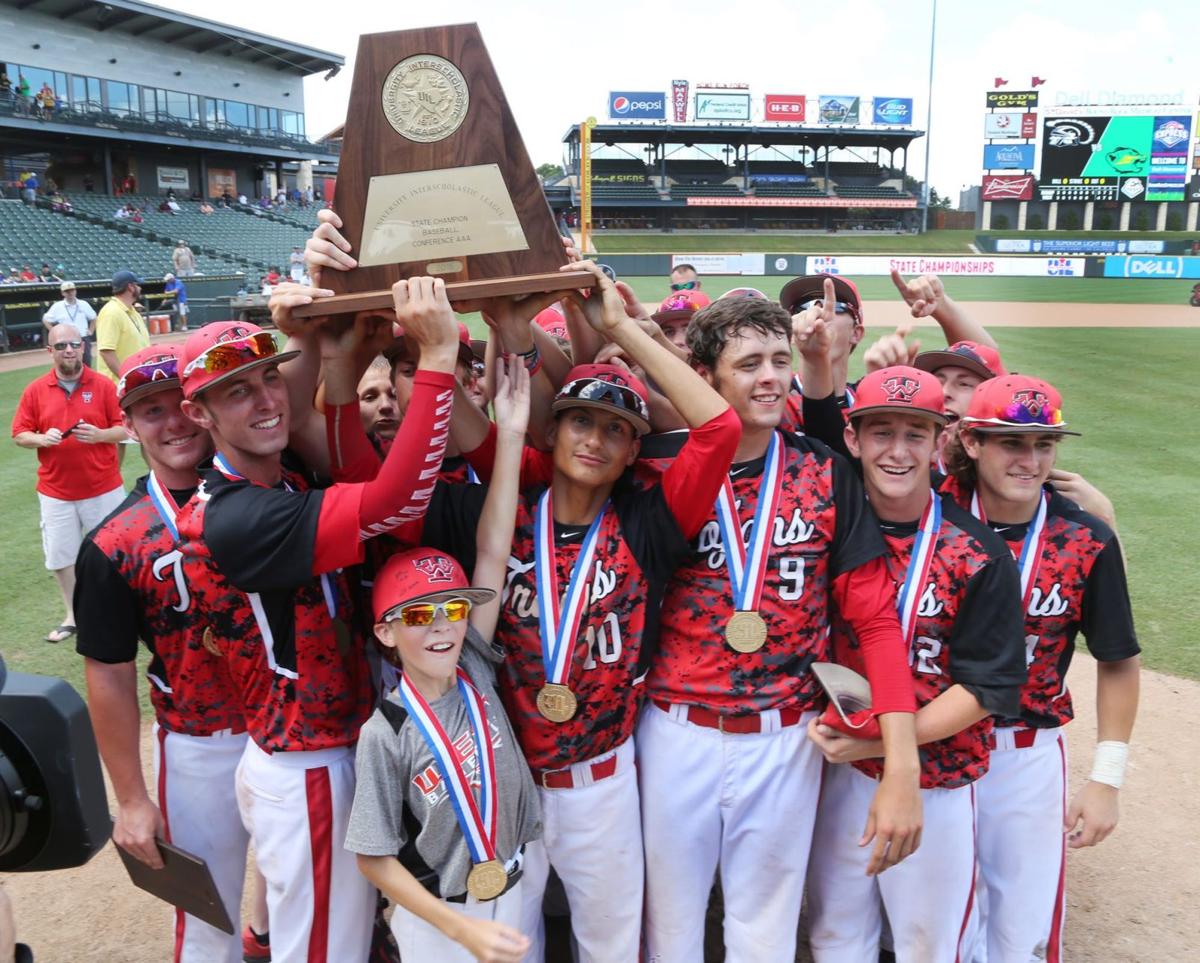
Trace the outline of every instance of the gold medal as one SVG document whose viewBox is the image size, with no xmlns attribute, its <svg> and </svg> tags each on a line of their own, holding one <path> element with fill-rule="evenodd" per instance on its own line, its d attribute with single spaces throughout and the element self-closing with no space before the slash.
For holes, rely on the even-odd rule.
<svg viewBox="0 0 1200 963">
<path fill-rule="evenodd" d="M 467 880 L 467 892 L 477 900 L 484 901 L 495 899 L 505 891 L 508 881 L 508 876 L 503 866 L 499 860 L 495 859 L 477 863 L 471 868 Z"/>
<path fill-rule="evenodd" d="M 222 653 L 220 649 L 213 640 L 213 635 L 211 627 L 205 627 L 202 636 L 202 647 L 214 656 L 221 657 Z"/>
<path fill-rule="evenodd" d="M 575 695 L 569 687 L 560 684 L 548 683 L 542 687 L 537 696 L 537 707 L 542 716 L 550 721 L 560 723 L 570 720 L 575 714 L 577 710 L 577 700 Z"/>
<path fill-rule="evenodd" d="M 736 651 L 743 653 L 755 652 L 764 646 L 767 636 L 767 625 L 762 616 L 756 611 L 735 611 L 727 623 L 725 629 L 725 637 L 730 647 Z"/>
</svg>

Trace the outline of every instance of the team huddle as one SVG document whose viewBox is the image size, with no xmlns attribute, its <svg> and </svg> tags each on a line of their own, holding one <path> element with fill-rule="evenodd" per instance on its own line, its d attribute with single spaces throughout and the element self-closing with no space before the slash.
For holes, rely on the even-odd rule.
<svg viewBox="0 0 1200 963">
<path fill-rule="evenodd" d="M 1066 847 L 1093 845 L 1112 831 L 1138 697 L 1138 650 L 1111 504 L 1081 477 L 1055 469 L 1057 447 L 1070 432 L 1060 391 L 1039 378 L 1007 372 L 993 340 L 931 278 L 893 279 L 915 317 L 934 317 L 949 347 L 921 352 L 904 328 L 865 349 L 866 377 L 848 384 L 848 359 L 863 337 L 863 303 L 849 279 L 822 275 L 792 279 L 776 301 L 749 287 L 710 300 L 686 265 L 656 311 L 569 247 L 570 268 L 592 273 L 594 288 L 450 306 L 442 280 L 416 276 L 393 286 L 394 311 L 300 322 L 291 311 L 327 296 L 320 275 L 356 266 L 335 214 L 323 211 L 306 253 L 313 286 L 280 285 L 270 305 L 287 345 L 248 322 L 210 323 L 178 349 L 154 345 L 125 360 L 117 392 L 126 428 L 152 469 L 80 549 L 75 604 L 96 737 L 118 798 L 114 842 L 157 866 L 156 836 L 206 859 L 232 919 L 239 919 L 248 848 L 264 882 L 269 931 L 252 960 L 355 961 L 543 960 L 543 902 L 553 875 L 565 891 L 579 961 L 691 963 L 705 959 L 705 919 L 718 882 L 726 960 L 794 961 L 802 900 L 817 961 L 873 961 L 887 948 L 902 962 L 1061 960 Z M 1098 664 L 1098 735 L 1091 780 L 1069 795 L 1063 729 L 1073 712 L 1065 680 L 1079 630 Z M 245 942 L 178 911 L 173 959 L 237 963 Z M 150 649 L 156 803 L 141 769 L 135 661 L 139 639 Z M 831 700 L 817 677 L 831 663 L 862 674 L 870 701 Z M 489 340 L 473 341 L 453 311 L 481 311 Z M 394 903 L 387 940 L 381 896 Z"/>
</svg>

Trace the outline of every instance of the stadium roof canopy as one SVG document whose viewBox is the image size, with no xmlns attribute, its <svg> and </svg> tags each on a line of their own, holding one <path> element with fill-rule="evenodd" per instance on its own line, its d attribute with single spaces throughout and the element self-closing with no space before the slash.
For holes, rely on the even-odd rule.
<svg viewBox="0 0 1200 963">
<path fill-rule="evenodd" d="M 591 139 L 594 146 L 601 144 L 694 144 L 830 147 L 876 147 L 888 150 L 906 148 L 911 141 L 924 135 L 923 131 L 907 128 L 872 128 L 809 126 L 747 126 L 737 125 L 599 124 L 592 129 Z M 577 125 L 568 129 L 563 138 L 564 144 L 578 144 L 580 131 Z"/>
<path fill-rule="evenodd" d="M 206 55 L 225 55 L 246 62 L 301 76 L 339 68 L 346 63 L 343 56 L 336 54 L 133 0 L 0 0 L 0 4 L 22 10 L 29 10 L 103 32 L 116 31 L 160 45 L 166 44 Z"/>
</svg>

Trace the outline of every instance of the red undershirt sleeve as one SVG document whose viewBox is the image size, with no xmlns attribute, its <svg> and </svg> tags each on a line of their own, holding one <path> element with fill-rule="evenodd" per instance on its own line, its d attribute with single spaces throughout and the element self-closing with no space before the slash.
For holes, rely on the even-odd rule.
<svg viewBox="0 0 1200 963">
<path fill-rule="evenodd" d="M 324 491 L 318 523 L 313 562 L 314 574 L 362 561 L 362 540 L 392 531 L 404 524 L 418 521 L 424 516 L 434 489 L 448 438 L 454 379 L 452 374 L 418 369 L 414 378 L 412 396 L 399 431 L 375 478 L 363 483 L 338 483 Z M 361 434 L 361 425 L 355 413 L 355 424 Z M 358 538 L 349 537 L 349 531 L 357 531 Z"/>
<path fill-rule="evenodd" d="M 876 715 L 892 712 L 916 712 L 916 702 L 912 675 L 908 663 L 895 602 L 895 588 L 882 557 L 877 557 L 833 578 L 832 594 L 840 612 L 853 629 L 858 639 L 872 695 L 872 712 Z"/>
<path fill-rule="evenodd" d="M 520 468 L 519 483 L 521 488 L 551 483 L 553 475 L 553 463 L 552 454 L 527 445 L 523 448 Z M 464 452 L 463 456 L 482 482 L 486 484 L 490 482 L 494 464 L 497 435 L 497 426 L 492 422 L 483 441 L 472 451 Z"/>
<path fill-rule="evenodd" d="M 695 537 L 712 512 L 717 494 L 729 470 L 741 437 L 741 421 L 731 407 L 698 428 L 692 429 L 679 453 L 662 475 L 663 495 L 683 536 L 689 540 Z"/>
<path fill-rule="evenodd" d="M 341 405 L 327 406 L 325 412 L 326 436 L 330 457 L 332 479 L 336 482 L 365 482 L 373 480 L 380 472 L 381 459 L 370 443 L 362 426 L 359 403 L 355 401 Z"/>
</svg>

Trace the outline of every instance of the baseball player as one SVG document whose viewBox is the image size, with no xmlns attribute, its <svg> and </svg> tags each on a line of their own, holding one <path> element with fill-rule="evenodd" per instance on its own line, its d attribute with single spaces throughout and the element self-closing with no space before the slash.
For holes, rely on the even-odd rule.
<svg viewBox="0 0 1200 963">
<path fill-rule="evenodd" d="M 424 467 L 441 462 L 456 354 L 456 332 L 442 282 L 418 277 L 393 288 L 397 315 L 421 348 L 410 407 L 392 450 L 374 482 L 312 489 L 301 469 L 281 458 L 289 433 L 289 396 L 278 366 L 286 359 L 269 333 L 239 322 L 208 325 L 188 338 L 181 358 L 184 413 L 213 436 L 216 453 L 199 491 L 179 523 L 186 550 L 205 567 L 205 584 L 199 590 L 213 641 L 223 654 L 244 710 L 250 738 L 237 771 L 237 801 L 268 887 L 272 958 L 277 961 L 340 961 L 366 958 L 376 895 L 342 845 L 354 785 L 353 747 L 373 702 L 354 590 L 356 582 L 342 570 L 362 561 L 364 540 L 423 514 L 429 493 Z M 353 359 L 367 331 L 358 322 L 341 335 L 325 334 L 321 345 L 326 379 L 326 417 L 333 433 L 340 419 L 351 419 L 361 431 Z M 293 290 L 277 296 L 286 307 L 314 294 Z"/>
<path fill-rule="evenodd" d="M 1061 958 L 1065 900 L 1065 849 L 1097 844 L 1115 828 L 1128 746 L 1138 702 L 1139 660 L 1123 562 L 1116 536 L 1108 526 L 1061 496 L 1048 482 L 1062 437 L 1069 434 L 1059 391 L 1045 382 L 1029 376 L 1004 376 L 985 381 L 975 391 L 945 460 L 952 476 L 945 484 L 959 504 L 990 525 L 1007 542 L 1020 570 L 1028 679 L 1022 690 L 1020 713 L 997 717 L 989 771 L 977 783 L 979 866 L 986 893 L 986 957 L 989 963 Z M 1097 662 L 1098 743 L 1090 779 L 1068 802 L 1064 726 L 1074 716 L 1066 675 L 1080 630 Z"/>
<path fill-rule="evenodd" d="M 646 942 L 651 961 L 690 961 L 702 959 L 704 922 L 712 880 L 719 869 L 724 898 L 726 958 L 732 961 L 790 961 L 795 958 L 795 938 L 824 761 L 805 729 L 823 701 L 808 665 L 830 659 L 828 598 L 847 619 L 860 641 L 886 748 L 884 773 L 867 817 L 864 838 L 874 844 L 868 868 L 873 874 L 904 859 L 919 842 L 921 824 L 913 690 L 895 609 L 895 592 L 884 561 L 886 549 L 859 483 L 847 464 L 818 442 L 779 430 L 792 374 L 791 316 L 777 304 L 754 298 L 720 299 L 694 316 L 687 335 L 694 365 L 740 417 L 743 434 L 732 466 L 694 539 L 687 559 L 671 580 L 661 614 L 661 646 L 647 681 L 648 699 L 636 733 L 647 869 Z M 669 461 L 680 436 L 661 436 L 656 454 Z M 832 325 L 832 298 L 824 309 Z"/>
<path fill-rule="evenodd" d="M 599 289 L 588 300 L 589 320 L 641 365 L 696 429 L 659 485 L 636 487 L 629 472 L 649 425 L 644 387 L 623 367 L 600 365 L 577 366 L 556 397 L 551 453 L 526 450 L 527 477 L 550 478 L 526 487 L 519 504 L 496 637 L 508 657 L 500 673 L 500 693 L 537 784 L 544 816 L 544 843 L 528 846 L 525 859 L 523 932 L 533 938 L 532 958 L 541 957 L 541 903 L 550 865 L 562 879 L 570 903 L 572 928 L 581 961 L 627 961 L 638 958 L 642 916 L 643 859 L 632 735 L 646 667 L 653 648 L 662 589 L 700 525 L 737 445 L 738 425 L 728 405 L 681 360 L 655 342 L 628 315 L 612 281 L 586 263 L 571 266 L 594 271 Z M 406 532 L 413 540 L 446 549 L 470 568 L 482 497 L 479 486 L 439 486 L 421 531 Z M 466 451 L 473 463 L 489 463 L 495 435 Z"/>
<path fill-rule="evenodd" d="M 346 844 L 357 855 L 361 871 L 399 904 L 390 923 L 404 960 L 519 962 L 531 942 L 520 933 L 522 860 L 525 845 L 540 835 L 540 810 L 530 773 L 495 689 L 498 652 L 491 644 L 507 567 L 517 503 L 519 464 L 528 412 L 528 378 L 520 362 L 510 355 L 512 377 L 499 375 L 496 405 L 500 431 L 495 469 L 478 527 L 475 572 L 469 584 L 458 561 L 435 549 L 417 548 L 391 556 L 374 582 L 375 632 L 390 662 L 403 672 L 397 683 L 363 728 L 355 760 L 358 779 Z"/>
<path fill-rule="evenodd" d="M 116 392 L 127 432 L 139 442 L 150 469 L 121 505 L 85 539 L 76 563 L 75 607 L 79 617 L 78 652 L 84 656 L 91 718 L 117 800 L 113 837 L 115 843 L 153 868 L 162 867 L 156 836 L 206 860 L 231 919 L 239 919 L 248 839 L 236 809 L 234 772 L 246 744 L 246 725 L 225 664 L 203 639 L 204 622 L 194 603 L 193 573 L 179 546 L 177 517 L 200 483 L 196 465 L 212 453 L 210 435 L 182 414 L 177 346 L 150 346 L 128 357 L 122 366 Z M 237 963 L 241 958 L 241 940 L 176 909 L 173 960 L 177 963 Z M 158 806 L 150 800 L 142 770 L 135 658 L 140 637 L 152 654 L 147 673 L 155 716 L 154 765 Z"/>
<path fill-rule="evenodd" d="M 862 463 L 865 489 L 889 549 L 885 560 L 897 589 L 898 608 L 919 705 L 916 722 L 921 761 L 921 791 L 925 824 L 921 848 L 900 865 L 873 879 L 866 872 L 869 854 L 858 842 L 880 771 L 878 739 L 853 737 L 828 726 L 810 722 L 810 736 L 830 762 L 852 764 L 828 766 L 822 787 L 808 881 L 811 945 L 817 962 L 875 960 L 879 950 L 882 905 L 890 922 L 897 961 L 958 961 L 974 901 L 975 877 L 975 781 L 987 769 L 991 713 L 1012 714 L 1025 678 L 1024 643 L 1016 567 L 1002 539 L 966 511 L 931 489 L 928 467 L 945 420 L 941 386 L 933 374 L 898 365 L 871 373 L 861 380 L 846 430 L 847 446 Z M 837 662 L 859 669 L 858 639 L 843 619 L 834 621 L 834 646 Z M 945 911 L 931 912 L 929 893 L 936 892 Z"/>
</svg>

